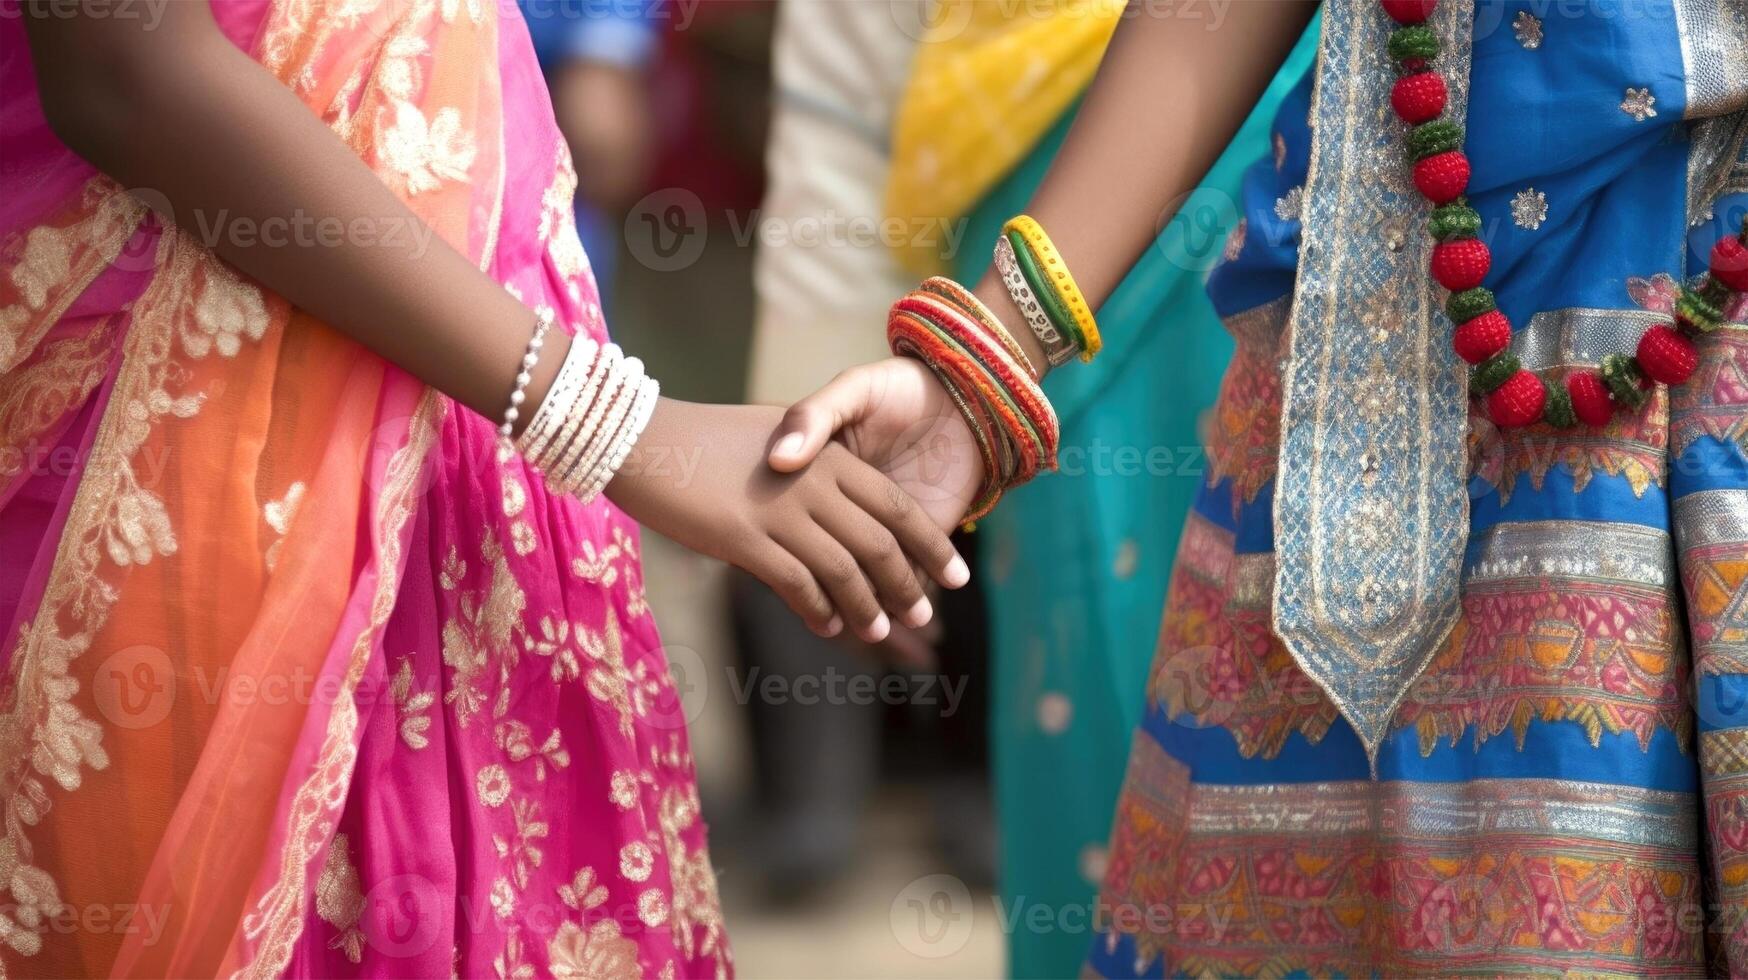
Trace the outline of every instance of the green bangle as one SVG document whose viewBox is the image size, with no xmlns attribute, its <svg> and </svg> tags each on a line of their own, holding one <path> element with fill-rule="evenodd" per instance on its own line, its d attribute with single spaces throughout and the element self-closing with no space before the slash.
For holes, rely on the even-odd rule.
<svg viewBox="0 0 1748 980">
<path fill-rule="evenodd" d="M 1036 260 L 1023 236 L 1010 230 L 1006 235 L 1014 249 L 1017 263 L 1023 275 L 1046 314 L 1059 331 L 1071 338 L 1077 352 L 1085 352 L 1086 340 L 1077 321 L 1063 304 L 1048 277 L 1043 274 L 1037 265 Z"/>
</svg>

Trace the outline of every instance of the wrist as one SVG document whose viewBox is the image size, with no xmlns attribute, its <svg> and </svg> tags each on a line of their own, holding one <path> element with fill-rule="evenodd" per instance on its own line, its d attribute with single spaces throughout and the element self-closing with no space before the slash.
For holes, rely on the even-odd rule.
<svg viewBox="0 0 1748 980">
<path fill-rule="evenodd" d="M 992 269 L 983 276 L 972 292 L 997 318 L 1023 352 L 1035 376 L 1041 380 L 1052 368 L 1042 343 L 1028 326 L 1026 317 L 1016 304 L 999 276 Z"/>
</svg>

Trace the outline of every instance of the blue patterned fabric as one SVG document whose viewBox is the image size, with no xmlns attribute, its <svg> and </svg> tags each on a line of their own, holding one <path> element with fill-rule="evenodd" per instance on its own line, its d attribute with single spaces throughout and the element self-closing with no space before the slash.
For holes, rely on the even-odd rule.
<svg viewBox="0 0 1748 980">
<path fill-rule="evenodd" d="M 1242 228 L 1208 289 L 1237 346 L 1210 424 L 1210 474 L 1186 522 L 1112 836 L 1089 972 L 1097 975 L 1362 976 L 1537 971 L 1645 975 L 1748 971 L 1748 405 L 1748 310 L 1700 342 L 1701 367 L 1690 381 L 1598 431 L 1497 430 L 1479 413 L 1468 417 L 1466 534 L 1456 623 L 1382 724 L 1375 779 L 1361 737 L 1276 633 L 1276 485 L 1286 358 L 1306 220 L 1304 187 L 1332 104 L 1314 107 L 1309 73 L 1276 115 L 1272 150 L 1245 173 Z M 1712 243 L 1748 218 L 1748 5 L 1692 0 L 1565 6 L 1521 1 L 1477 6 L 1467 114 L 1472 195 L 1495 259 L 1487 283 L 1516 327 L 1513 346 L 1527 367 L 1555 380 L 1633 347 L 1647 325 L 1667 321 L 1676 282 L 1702 272 Z M 1382 214 L 1327 247 L 1365 252 L 1411 246 L 1425 225 Z M 1400 326 L 1383 316 L 1338 323 L 1337 344 L 1363 358 L 1370 333 Z M 1343 542 L 1357 554 L 1319 557 L 1337 564 L 1416 529 L 1384 522 Z M 1364 481 L 1362 460 L 1337 452 L 1323 479 Z M 1364 427 L 1364 392 L 1328 424 Z M 1394 361 L 1381 363 L 1385 400 L 1403 380 Z M 1359 110 L 1387 114 L 1388 79 Z"/>
</svg>

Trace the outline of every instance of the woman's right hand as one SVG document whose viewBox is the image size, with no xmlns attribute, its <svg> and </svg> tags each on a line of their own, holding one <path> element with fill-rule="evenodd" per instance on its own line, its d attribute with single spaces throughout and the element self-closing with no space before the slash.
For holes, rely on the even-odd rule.
<svg viewBox="0 0 1748 980">
<path fill-rule="evenodd" d="M 887 477 L 839 444 L 828 445 L 807 468 L 786 475 L 770 469 L 765 460 L 784 410 L 757 406 L 704 405 L 664 399 L 606 493 L 634 519 L 690 548 L 741 567 L 771 586 L 815 632 L 834 636 L 846 621 L 866 641 L 879 642 L 891 631 L 889 615 L 912 627 L 926 624 L 933 615 L 920 578 L 931 577 L 950 589 L 965 585 L 970 573 L 936 520 Z"/>
</svg>

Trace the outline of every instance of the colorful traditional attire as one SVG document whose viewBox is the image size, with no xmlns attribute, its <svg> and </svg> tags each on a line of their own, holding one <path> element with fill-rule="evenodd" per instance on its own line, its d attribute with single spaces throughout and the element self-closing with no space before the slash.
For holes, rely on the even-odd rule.
<svg viewBox="0 0 1748 980">
<path fill-rule="evenodd" d="M 1277 113 L 1273 151 L 1246 175 L 1242 221 L 1208 290 L 1238 346 L 1214 413 L 1210 478 L 1185 526 L 1149 688 L 1114 822 L 1091 975 L 1346 976 L 1518 972 L 1643 976 L 1748 973 L 1748 358 L 1748 309 L 1699 342 L 1699 372 L 1600 430 L 1498 429 L 1470 407 L 1439 291 L 1427 277 L 1427 207 L 1415 195 L 1390 102 L 1389 21 L 1373 0 L 1326 3 L 1319 62 Z M 1748 212 L 1748 3 L 1702 0 L 1582 6 L 1444 1 L 1435 17 L 1456 120 L 1467 119 L 1472 201 L 1486 221 L 1499 305 L 1519 327 L 1511 346 L 1527 367 L 1554 379 L 1632 347 L 1648 324 L 1667 318 L 1677 282 L 1706 270 L 1706 252 Z"/>
<path fill-rule="evenodd" d="M 6 670 L 0 713 L 0 951 L 7 972 L 35 975 L 124 975 L 715 976 L 730 968 L 682 719 L 642 590 L 636 526 L 609 503 L 553 498 L 517 457 L 500 454 L 492 423 L 463 409 L 226 267 L 186 228 L 168 226 L 58 143 L 43 123 L 16 0 L 0 10 L 5 195 L 0 206 L 0 614 Z M 370 227 L 373 235 L 436 233 L 523 299 L 591 337 L 605 337 L 594 283 L 572 221 L 573 170 L 553 119 L 526 31 L 511 6 L 479 0 L 242 0 L 213 4 L 225 33 L 296 93 L 410 205 L 422 228 Z"/>
</svg>

